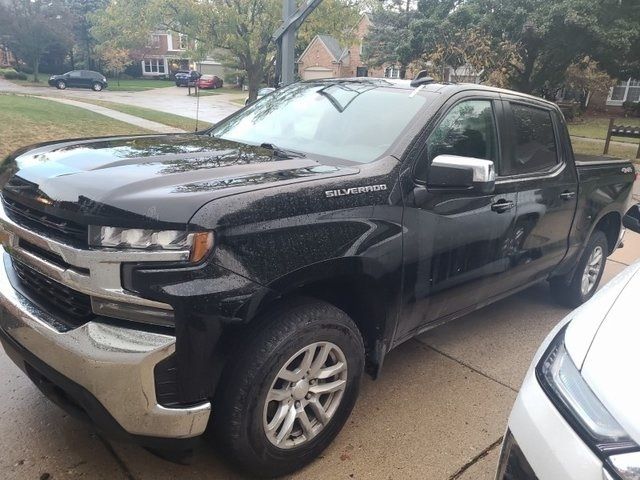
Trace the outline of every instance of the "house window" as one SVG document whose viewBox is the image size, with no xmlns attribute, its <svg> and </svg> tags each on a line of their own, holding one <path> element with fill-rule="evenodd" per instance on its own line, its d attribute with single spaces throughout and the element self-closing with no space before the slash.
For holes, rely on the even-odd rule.
<svg viewBox="0 0 640 480">
<path fill-rule="evenodd" d="M 150 59 L 143 62 L 143 67 L 144 73 L 150 74 L 154 73 L 161 74 L 166 74 L 164 59 Z"/>
<path fill-rule="evenodd" d="M 160 48 L 161 43 L 159 34 L 152 34 L 151 42 L 151 46 L 154 48 Z"/>
<path fill-rule="evenodd" d="M 390 66 L 386 68 L 384 74 L 385 78 L 389 78 L 396 79 L 400 78 L 400 70 L 398 67 L 394 66 Z"/>
<path fill-rule="evenodd" d="M 188 39 L 187 35 L 179 34 L 179 49 L 182 50 L 186 50 L 188 47 Z"/>
<path fill-rule="evenodd" d="M 625 101 L 636 102 L 640 102 L 640 80 L 629 79 L 629 80 L 620 82 L 615 86 L 611 88 L 609 96 L 607 100 L 607 105 L 622 105 Z"/>
</svg>

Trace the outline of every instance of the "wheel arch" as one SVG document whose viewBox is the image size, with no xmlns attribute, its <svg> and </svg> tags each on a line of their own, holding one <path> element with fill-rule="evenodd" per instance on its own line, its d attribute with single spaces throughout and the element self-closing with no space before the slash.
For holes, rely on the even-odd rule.
<svg viewBox="0 0 640 480">
<path fill-rule="evenodd" d="M 608 248 L 608 254 L 611 255 L 617 246 L 622 225 L 622 217 L 618 211 L 609 211 L 600 217 L 593 227 L 587 240 L 592 236 L 595 231 L 602 231 L 607 238 Z"/>
<path fill-rule="evenodd" d="M 394 318 L 396 299 L 392 290 L 388 286 L 388 279 L 376 276 L 371 273 L 383 271 L 376 261 L 363 259 L 359 257 L 350 257 L 332 260 L 311 265 L 288 274 L 271 283 L 265 290 L 256 294 L 243 306 L 240 316 L 247 327 L 260 319 L 264 313 L 272 309 L 281 307 L 302 297 L 314 298 L 331 304 L 342 310 L 356 323 L 365 343 L 367 370 L 373 377 L 377 376 L 382 365 L 385 353 L 389 350 L 392 332 L 395 327 L 390 320 Z"/>
</svg>

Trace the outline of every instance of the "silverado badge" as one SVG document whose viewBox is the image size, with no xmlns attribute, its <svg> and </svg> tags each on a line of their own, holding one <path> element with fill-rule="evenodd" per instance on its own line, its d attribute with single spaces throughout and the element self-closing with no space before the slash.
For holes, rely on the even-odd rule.
<svg viewBox="0 0 640 480">
<path fill-rule="evenodd" d="M 372 185 L 342 189 L 331 190 L 325 191 L 325 195 L 329 198 L 342 196 L 358 194 L 370 192 L 382 191 L 387 190 L 387 184 L 379 184 L 377 185 Z"/>
</svg>

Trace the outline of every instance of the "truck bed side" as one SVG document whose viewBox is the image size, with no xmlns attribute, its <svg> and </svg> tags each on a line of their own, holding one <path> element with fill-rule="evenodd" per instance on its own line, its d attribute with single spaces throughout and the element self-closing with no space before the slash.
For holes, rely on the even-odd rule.
<svg viewBox="0 0 640 480">
<path fill-rule="evenodd" d="M 580 255 L 589 237 L 596 226 L 601 227 L 607 235 L 610 252 L 616 248 L 621 226 L 621 220 L 628 207 L 635 178 L 635 171 L 631 161 L 620 159 L 615 159 L 599 156 L 576 155 L 575 162 L 578 179 L 578 201 L 575 215 L 569 238 L 569 247 L 568 252 L 556 273 L 566 273 L 576 264 L 575 260 L 576 256 Z"/>
</svg>

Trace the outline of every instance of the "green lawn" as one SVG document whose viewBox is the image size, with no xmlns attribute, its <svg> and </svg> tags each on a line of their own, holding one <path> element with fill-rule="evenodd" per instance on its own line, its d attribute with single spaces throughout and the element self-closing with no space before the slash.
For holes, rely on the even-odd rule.
<svg viewBox="0 0 640 480">
<path fill-rule="evenodd" d="M 572 143 L 575 152 L 581 154 L 598 155 L 602 156 L 609 122 L 609 117 L 603 116 L 599 117 L 585 116 L 577 119 L 569 124 L 569 130 L 572 137 Z M 621 137 L 612 137 L 608 155 L 616 157 L 635 159 L 639 140 Z M 640 118 L 616 118 L 615 124 L 620 125 L 640 125 Z"/>
<path fill-rule="evenodd" d="M 605 139 L 609 123 L 609 117 L 595 117 L 586 116 L 577 119 L 573 122 L 569 124 L 569 131 L 572 136 L 601 139 Z M 640 126 L 640 118 L 616 118 L 615 124 L 620 125 L 629 125 Z M 612 140 L 629 143 L 638 143 L 638 139 L 633 139 L 621 137 L 613 137 Z"/>
<path fill-rule="evenodd" d="M 605 141 L 601 140 L 594 141 L 590 139 L 580 137 L 572 136 L 571 139 L 574 151 L 577 154 L 598 155 L 602 155 Z M 638 146 L 634 144 L 618 142 L 611 142 L 609 150 L 608 156 L 632 159 L 635 159 Z"/>
<path fill-rule="evenodd" d="M 120 79 L 120 86 L 115 78 L 108 78 L 108 90 L 115 91 L 140 91 L 175 86 L 174 82 L 170 80 L 150 79 L 126 79 L 128 80 Z"/>
<path fill-rule="evenodd" d="M 0 96 L 0 159 L 19 147 L 42 141 L 89 136 L 149 133 L 149 131 L 79 108 L 51 101 L 28 96 L 6 94 Z"/>
<path fill-rule="evenodd" d="M 240 90 L 241 89 L 229 87 L 223 87 L 216 89 L 201 89 L 199 93 L 201 97 L 202 96 L 207 96 L 223 94 L 237 94 L 239 95 L 245 93 Z"/>
<path fill-rule="evenodd" d="M 8 81 L 21 85 L 26 86 L 48 86 L 48 80 L 50 76 L 49 74 L 42 74 L 42 72 L 39 76 L 39 82 L 35 82 L 33 74 L 27 74 L 27 80 L 12 79 Z"/>
<path fill-rule="evenodd" d="M 156 122 L 160 123 L 187 131 L 195 131 L 195 120 L 190 118 L 158 111 L 151 109 L 106 101 L 81 99 L 82 102 L 94 104 Z M 202 130 L 211 126 L 212 124 L 202 121 L 198 121 L 198 129 Z"/>
</svg>

